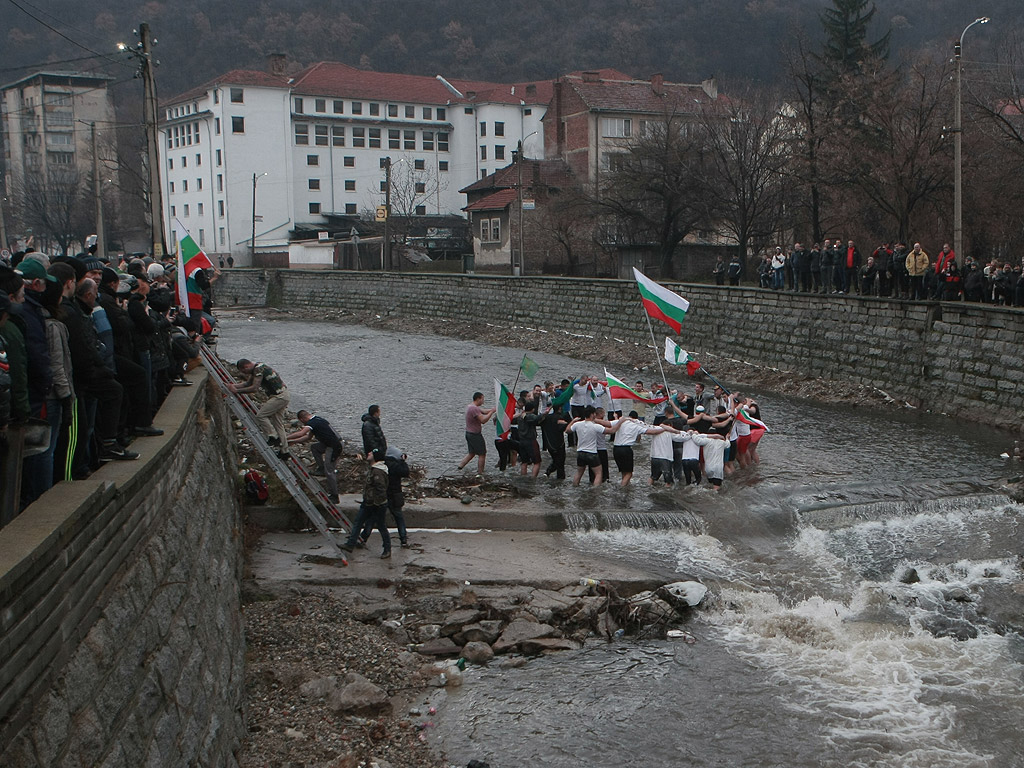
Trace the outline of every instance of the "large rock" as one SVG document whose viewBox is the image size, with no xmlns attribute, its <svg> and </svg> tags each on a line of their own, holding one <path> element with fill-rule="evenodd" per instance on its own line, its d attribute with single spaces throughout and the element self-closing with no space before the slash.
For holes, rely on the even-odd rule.
<svg viewBox="0 0 1024 768">
<path fill-rule="evenodd" d="M 327 698 L 328 705 L 337 713 L 374 714 L 384 711 L 390 708 L 389 698 L 386 692 L 364 677 L 355 673 L 350 673 L 345 676 L 341 689 L 330 692 Z"/>
<path fill-rule="evenodd" d="M 684 612 L 699 605 L 704 599 L 708 591 L 707 586 L 695 581 L 682 581 L 664 585 L 656 591 L 656 595 L 668 603 L 677 610 Z"/>
<path fill-rule="evenodd" d="M 608 598 L 600 596 L 587 596 L 582 598 L 577 602 L 578 608 L 568 619 L 568 622 L 573 625 L 580 626 L 592 626 L 600 614 L 605 608 L 608 602 Z"/>
<path fill-rule="evenodd" d="M 449 637 L 459 632 L 464 625 L 475 623 L 484 617 L 483 612 L 472 608 L 457 609 L 446 616 L 440 631 L 441 636 L 445 637 Z"/>
<path fill-rule="evenodd" d="M 467 661 L 478 664 L 485 664 L 494 657 L 494 652 L 490 646 L 484 642 L 472 641 L 467 643 L 462 650 L 462 655 Z"/>
<path fill-rule="evenodd" d="M 531 598 L 526 610 L 542 622 L 548 622 L 557 617 L 561 617 L 575 612 L 576 606 L 579 602 L 579 598 L 570 597 L 555 591 L 543 589 L 535 589 L 531 594 Z"/>
<path fill-rule="evenodd" d="M 471 625 L 464 626 L 461 632 L 456 635 L 454 639 L 457 643 L 461 639 L 463 643 L 474 642 L 492 643 L 500 636 L 502 627 L 502 622 L 498 620 L 484 620 Z"/>
<path fill-rule="evenodd" d="M 537 655 L 568 650 L 578 650 L 581 646 L 576 641 L 566 638 L 544 637 L 546 638 L 535 638 L 522 641 L 519 646 L 522 653 L 529 655 Z"/>
<path fill-rule="evenodd" d="M 445 637 L 428 641 L 419 645 L 415 648 L 416 652 L 428 656 L 447 656 L 458 655 L 460 648 L 449 638 Z"/>
<path fill-rule="evenodd" d="M 549 637 L 555 634 L 555 629 L 551 625 L 543 624 L 523 618 L 518 618 L 510 623 L 505 629 L 502 634 L 492 647 L 495 653 L 500 654 L 509 652 L 516 649 L 521 642 L 538 638 Z"/>
</svg>

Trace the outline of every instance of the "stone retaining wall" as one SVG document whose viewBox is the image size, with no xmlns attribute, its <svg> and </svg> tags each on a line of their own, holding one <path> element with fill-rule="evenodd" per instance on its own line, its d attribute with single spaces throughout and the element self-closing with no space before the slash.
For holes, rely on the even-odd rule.
<svg viewBox="0 0 1024 768">
<path fill-rule="evenodd" d="M 822 378 L 873 385 L 897 399 L 921 407 L 1019 430 L 1024 401 L 1024 357 L 1024 311 L 956 302 L 924 303 L 851 296 L 818 296 L 749 288 L 728 288 L 691 284 L 668 284 L 692 303 L 678 343 L 691 352 L 725 355 L 759 365 Z M 276 270 L 266 274 L 264 302 L 279 307 L 326 307 L 468 322 L 487 322 L 596 335 L 595 345 L 606 337 L 650 345 L 650 336 L 633 281 L 576 279 L 553 277 L 516 277 Z M 248 270 L 234 270 L 219 281 L 218 294 L 222 307 L 259 298 L 251 289 L 260 280 Z M 659 345 L 667 327 L 654 327 Z"/>
<path fill-rule="evenodd" d="M 125 768 L 140 766 L 231 766 L 244 733 L 242 716 L 244 637 L 240 606 L 241 552 L 240 518 L 234 485 L 236 463 L 227 411 L 201 369 L 190 374 L 195 386 L 174 389 L 154 422 L 166 435 L 135 442 L 142 456 L 138 461 L 109 463 L 87 480 L 57 485 L 0 532 L 0 764 L 8 768 L 27 766 L 95 766 Z"/>
</svg>

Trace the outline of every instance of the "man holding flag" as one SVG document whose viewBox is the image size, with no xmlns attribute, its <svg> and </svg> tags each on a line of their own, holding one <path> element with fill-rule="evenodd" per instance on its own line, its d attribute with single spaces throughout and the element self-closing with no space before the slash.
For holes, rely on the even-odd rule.
<svg viewBox="0 0 1024 768">
<path fill-rule="evenodd" d="M 187 316 L 194 318 L 194 327 L 204 335 L 209 333 L 216 320 L 204 310 L 202 283 L 207 283 L 205 269 L 214 269 L 213 264 L 180 222 L 175 219 L 175 233 L 178 243 L 176 290 L 178 303 L 183 307 Z"/>
<path fill-rule="evenodd" d="M 496 412 L 497 408 L 483 409 L 484 396 L 482 392 L 475 392 L 471 403 L 467 406 L 465 414 L 465 433 L 468 449 L 468 453 L 458 466 L 461 471 L 475 456 L 478 461 L 478 474 L 483 474 L 485 470 L 486 452 L 486 443 L 482 435 L 482 426 L 487 423 Z"/>
</svg>

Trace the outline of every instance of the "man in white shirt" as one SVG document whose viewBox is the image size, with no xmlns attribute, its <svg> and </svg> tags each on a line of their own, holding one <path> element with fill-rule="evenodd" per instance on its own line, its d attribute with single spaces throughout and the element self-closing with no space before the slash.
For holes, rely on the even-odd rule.
<svg viewBox="0 0 1024 768">
<path fill-rule="evenodd" d="M 653 485 L 659 478 L 665 481 L 667 486 L 671 487 L 673 483 L 673 448 L 672 437 L 679 431 L 667 424 L 664 416 L 657 416 L 654 421 L 654 427 L 662 430 L 652 438 L 650 451 L 651 459 L 651 476 L 649 484 Z"/>
<path fill-rule="evenodd" d="M 621 486 L 625 487 L 630 483 L 634 470 L 634 456 L 633 447 L 641 435 L 658 435 L 665 431 L 664 426 L 651 427 L 639 420 L 637 411 L 631 411 L 628 416 L 618 419 L 611 424 L 611 429 L 614 434 L 613 455 L 617 468 L 621 475 Z"/>
<path fill-rule="evenodd" d="M 603 476 L 600 459 L 597 452 L 598 441 L 602 439 L 604 434 L 611 433 L 611 429 L 605 427 L 595 422 L 596 409 L 592 406 L 587 406 L 584 410 L 584 415 L 573 419 L 566 427 L 566 431 L 575 435 L 577 442 L 577 468 L 573 481 L 573 486 L 578 486 L 583 475 L 587 468 L 592 468 L 594 473 L 594 486 L 600 485 L 603 481 Z"/>
<path fill-rule="evenodd" d="M 692 432 L 691 437 L 692 442 L 703 448 L 705 474 L 711 484 L 715 487 L 716 491 L 720 491 L 724 474 L 724 462 L 725 454 L 729 447 L 729 442 L 721 435 L 710 433 L 706 435 Z"/>
</svg>

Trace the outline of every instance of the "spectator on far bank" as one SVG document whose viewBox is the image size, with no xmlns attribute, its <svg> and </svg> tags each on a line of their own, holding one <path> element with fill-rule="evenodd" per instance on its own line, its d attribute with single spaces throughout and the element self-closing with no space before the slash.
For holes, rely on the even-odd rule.
<svg viewBox="0 0 1024 768">
<path fill-rule="evenodd" d="M 730 286 L 739 286 L 742 269 L 742 263 L 739 254 L 737 253 L 733 255 L 733 256 L 728 266 L 727 271 Z"/>
</svg>

